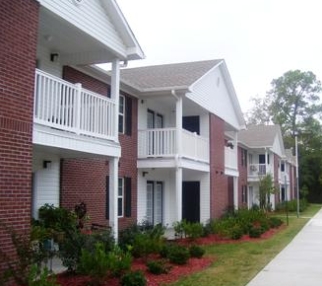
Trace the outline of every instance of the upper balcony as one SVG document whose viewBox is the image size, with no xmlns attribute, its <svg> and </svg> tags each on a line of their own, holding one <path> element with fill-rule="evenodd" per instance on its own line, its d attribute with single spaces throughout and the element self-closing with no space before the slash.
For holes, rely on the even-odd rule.
<svg viewBox="0 0 322 286">
<path fill-rule="evenodd" d="M 260 178 L 268 174 L 272 174 L 272 169 L 270 165 L 264 164 L 249 164 L 248 168 L 248 180 L 255 181 L 259 181 Z"/>
<path fill-rule="evenodd" d="M 196 134 L 180 128 L 177 135 L 177 128 L 160 128 L 156 129 L 138 130 L 138 158 L 141 159 L 153 158 L 160 159 L 175 159 L 179 157 L 185 159 L 201 163 L 209 164 L 209 140 Z M 178 143 L 178 139 L 182 144 L 181 151 L 179 150 Z"/>
<path fill-rule="evenodd" d="M 33 143 L 41 145 L 63 148 L 91 153 L 106 154 L 110 155 L 106 149 L 106 145 L 118 145 L 117 131 L 115 119 L 116 105 L 111 99 L 82 88 L 81 84 L 72 84 L 42 71 L 36 70 L 34 98 L 34 134 Z M 115 151 L 111 151 L 111 156 Z"/>
</svg>

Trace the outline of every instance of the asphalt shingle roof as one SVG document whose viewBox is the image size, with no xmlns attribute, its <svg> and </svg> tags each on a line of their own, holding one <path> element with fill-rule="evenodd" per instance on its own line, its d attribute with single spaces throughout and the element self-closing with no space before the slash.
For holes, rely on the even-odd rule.
<svg viewBox="0 0 322 286">
<path fill-rule="evenodd" d="M 182 88 L 187 88 L 209 71 L 211 69 L 223 60 L 217 59 L 218 60 L 213 60 L 193 62 L 170 64 L 150 66 L 136 68 L 122 69 L 121 72 L 121 80 L 129 85 L 142 91 L 169 89 L 181 87 Z"/>
<path fill-rule="evenodd" d="M 247 128 L 248 129 L 242 130 L 238 133 L 238 137 L 239 141 L 245 144 L 250 147 L 266 147 L 273 146 L 273 145 L 275 138 L 279 131 L 279 125 L 252 125 L 247 127 Z"/>
</svg>

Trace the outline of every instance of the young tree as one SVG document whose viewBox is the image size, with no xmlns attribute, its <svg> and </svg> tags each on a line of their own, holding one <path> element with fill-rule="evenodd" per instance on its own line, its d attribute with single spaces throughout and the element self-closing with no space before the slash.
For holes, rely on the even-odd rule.
<svg viewBox="0 0 322 286">
<path fill-rule="evenodd" d="M 271 208 L 270 195 L 273 194 L 275 192 L 275 188 L 273 182 L 272 175 L 270 174 L 268 174 L 264 176 L 259 176 L 259 207 L 265 211 L 271 210 L 269 209 Z"/>
</svg>

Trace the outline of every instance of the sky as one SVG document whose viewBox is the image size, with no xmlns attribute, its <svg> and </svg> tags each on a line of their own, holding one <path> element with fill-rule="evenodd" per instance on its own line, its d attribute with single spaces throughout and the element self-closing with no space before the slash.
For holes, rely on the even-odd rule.
<svg viewBox="0 0 322 286">
<path fill-rule="evenodd" d="M 281 76 L 289 70 L 311 71 L 322 81 L 322 0 L 316 0 L 153 0 L 116 0 L 146 56 L 144 60 L 129 62 L 128 67 L 134 67 L 161 64 L 216 59 L 225 59 L 243 112 L 251 108 L 251 97 L 264 96 L 269 89 L 272 80 Z"/>
</svg>

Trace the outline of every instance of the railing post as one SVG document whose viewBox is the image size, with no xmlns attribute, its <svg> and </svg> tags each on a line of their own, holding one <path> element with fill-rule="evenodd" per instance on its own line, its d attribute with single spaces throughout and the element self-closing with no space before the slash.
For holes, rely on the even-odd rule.
<svg viewBox="0 0 322 286">
<path fill-rule="evenodd" d="M 78 84 L 75 84 L 76 90 L 75 107 L 74 106 L 75 110 L 75 131 L 79 136 L 80 132 L 81 126 L 80 127 L 81 117 L 81 98 L 82 86 L 80 83 L 76 83 Z"/>
</svg>

